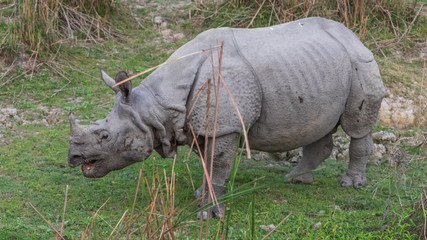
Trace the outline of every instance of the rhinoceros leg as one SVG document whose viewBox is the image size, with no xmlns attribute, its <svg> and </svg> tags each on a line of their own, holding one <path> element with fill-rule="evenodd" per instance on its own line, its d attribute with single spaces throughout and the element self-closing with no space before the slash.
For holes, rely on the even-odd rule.
<svg viewBox="0 0 427 240">
<path fill-rule="evenodd" d="M 309 171 L 313 170 L 319 165 L 328 157 L 330 156 L 333 146 L 332 137 L 332 133 L 329 134 L 317 141 L 309 145 L 303 147 L 303 155 L 301 160 L 295 169 L 285 176 L 287 178 Z M 310 183 L 313 181 L 312 172 L 297 176 L 289 180 L 286 180 L 286 182 L 299 183 Z"/>
<path fill-rule="evenodd" d="M 226 182 L 230 174 L 232 167 L 234 159 L 235 152 L 238 142 L 238 134 L 229 134 L 221 137 L 217 137 L 215 141 L 214 152 L 214 157 L 212 173 L 212 186 L 215 193 L 216 199 L 226 193 Z M 223 216 L 223 204 L 218 205 L 209 209 L 210 213 L 210 217 L 214 217 L 218 218 Z M 209 139 L 208 146 L 208 160 L 207 162 L 208 172 L 210 172 L 210 160 L 212 145 L 212 139 Z M 208 191 L 208 187 L 205 185 L 205 197 L 204 204 L 210 202 Z M 199 199 L 202 195 L 202 185 L 195 192 L 194 196 Z M 207 212 L 203 212 L 203 217 L 206 218 L 207 216 Z M 200 218 L 200 213 L 198 213 L 197 217 Z"/>
<path fill-rule="evenodd" d="M 367 182 L 365 174 L 366 170 L 366 166 L 369 158 L 373 150 L 373 144 L 371 132 L 365 136 L 361 138 L 351 138 L 350 145 L 349 153 L 350 157 L 348 169 L 346 173 L 341 177 L 340 185 L 344 187 L 350 187 L 359 188 L 365 186 Z"/>
</svg>

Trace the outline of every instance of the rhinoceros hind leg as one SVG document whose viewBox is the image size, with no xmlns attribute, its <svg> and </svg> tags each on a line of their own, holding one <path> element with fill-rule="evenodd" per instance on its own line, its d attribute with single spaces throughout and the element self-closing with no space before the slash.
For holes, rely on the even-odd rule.
<svg viewBox="0 0 427 240">
<path fill-rule="evenodd" d="M 365 136 L 361 138 L 351 138 L 350 144 L 350 148 L 349 152 L 350 156 L 349 164 L 347 172 L 343 175 L 340 181 L 340 186 L 347 187 L 361 188 L 367 184 L 366 175 L 365 176 L 366 170 L 366 165 L 371 154 L 373 150 L 373 144 L 371 132 Z"/>
<path fill-rule="evenodd" d="M 303 155 L 301 160 L 295 169 L 285 176 L 288 180 L 285 180 L 285 182 L 300 183 L 311 183 L 313 180 L 312 174 L 311 172 L 303 174 L 302 173 L 314 170 L 317 166 L 321 164 L 326 158 L 330 156 L 333 146 L 332 137 L 332 133 L 329 134 L 317 141 L 309 145 L 303 147 Z M 289 178 L 296 175 L 300 175 L 290 179 Z"/>
</svg>

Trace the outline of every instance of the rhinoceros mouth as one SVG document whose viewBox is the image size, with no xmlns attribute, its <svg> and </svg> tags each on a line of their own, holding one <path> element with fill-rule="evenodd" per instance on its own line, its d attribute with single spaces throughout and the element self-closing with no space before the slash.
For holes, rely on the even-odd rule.
<svg viewBox="0 0 427 240">
<path fill-rule="evenodd" d="M 95 160 L 86 161 L 86 162 L 82 164 L 82 168 L 83 172 L 86 172 L 93 168 L 96 163 L 96 162 L 100 161 L 97 159 L 93 159 Z"/>
<path fill-rule="evenodd" d="M 76 167 L 80 165 L 81 165 L 81 168 L 84 175 L 89 177 L 93 175 L 94 175 L 94 171 L 95 169 L 103 159 L 99 158 L 100 156 L 91 157 L 89 158 L 83 155 L 72 155 L 70 162 L 70 166 L 72 167 Z"/>
<path fill-rule="evenodd" d="M 97 167 L 102 160 L 100 159 L 90 159 L 92 160 L 87 160 L 82 164 L 81 168 L 84 175 L 84 176 L 89 177 L 94 177 L 92 176 L 96 173 L 94 172 Z"/>
</svg>

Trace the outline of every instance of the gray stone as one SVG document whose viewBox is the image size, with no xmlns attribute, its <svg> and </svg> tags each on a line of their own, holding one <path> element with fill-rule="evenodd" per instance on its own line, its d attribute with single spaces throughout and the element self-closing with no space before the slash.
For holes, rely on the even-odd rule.
<svg viewBox="0 0 427 240">
<path fill-rule="evenodd" d="M 185 37 L 183 33 L 176 33 L 174 34 L 173 35 L 173 39 L 177 41 L 183 39 Z"/>
<path fill-rule="evenodd" d="M 384 131 L 380 131 L 372 134 L 372 136 L 374 140 L 382 143 L 391 142 L 395 142 L 397 139 L 397 137 L 392 133 Z"/>
<path fill-rule="evenodd" d="M 258 161 L 263 161 L 270 160 L 271 158 L 270 154 L 266 152 L 260 152 L 256 154 L 255 154 L 252 156 L 253 160 Z"/>
<path fill-rule="evenodd" d="M 422 109 L 427 108 L 427 101 L 424 101 L 425 97 L 420 95 L 416 105 L 413 100 L 407 99 L 401 96 L 396 96 L 392 93 L 388 93 L 388 97 L 384 99 L 381 104 L 381 108 L 379 114 L 379 122 L 383 125 L 391 126 L 400 129 L 404 129 L 411 125 L 414 126 L 417 121 L 422 122 L 426 119 L 426 115 L 422 114 Z M 419 116 L 417 119 L 417 115 Z"/>
<path fill-rule="evenodd" d="M 160 24 L 161 28 L 166 29 L 168 24 L 167 21 L 164 21 Z"/>
<path fill-rule="evenodd" d="M 296 156 L 295 154 L 292 158 L 290 158 L 289 162 L 292 163 L 298 163 L 302 158 L 302 149 L 301 149 L 297 152 Z"/>
<path fill-rule="evenodd" d="M 342 160 L 340 161 L 344 160 L 347 160 L 349 156 L 349 151 L 350 150 L 346 149 L 341 153 L 337 154 L 337 160 Z"/>
<path fill-rule="evenodd" d="M 165 29 L 161 31 L 162 36 L 164 37 L 162 38 L 168 39 L 171 35 L 172 30 L 168 29 Z"/>
<path fill-rule="evenodd" d="M 374 147 L 373 154 L 372 154 L 375 159 L 382 159 L 384 154 L 387 152 L 386 147 L 382 144 L 374 144 Z"/>
<path fill-rule="evenodd" d="M 311 226 L 312 229 L 317 229 L 321 227 L 322 225 L 322 223 L 320 222 L 317 223 Z"/>
<path fill-rule="evenodd" d="M 275 225 L 271 224 L 269 225 L 260 225 L 259 227 L 263 230 L 268 231 L 272 231 L 275 227 Z"/>
<path fill-rule="evenodd" d="M 158 16 L 154 17 L 154 18 L 153 22 L 157 25 L 161 25 L 163 21 L 163 17 L 159 16 Z"/>
</svg>

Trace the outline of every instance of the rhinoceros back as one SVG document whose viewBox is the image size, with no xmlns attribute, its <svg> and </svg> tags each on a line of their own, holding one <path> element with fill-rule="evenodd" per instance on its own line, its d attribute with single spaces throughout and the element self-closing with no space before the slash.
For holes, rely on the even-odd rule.
<svg viewBox="0 0 427 240">
<path fill-rule="evenodd" d="M 253 67 L 262 87 L 263 96 L 262 109 L 260 117 L 250 130 L 250 134 L 253 146 L 259 149 L 269 151 L 279 151 L 309 144 L 328 134 L 337 124 L 341 115 L 345 110 L 345 105 L 350 91 L 352 70 L 350 57 L 345 48 L 341 45 L 323 29 L 325 19 L 317 18 L 310 18 L 265 28 L 247 30 L 241 29 L 233 29 L 234 36 L 242 54 Z"/>
<path fill-rule="evenodd" d="M 264 28 L 247 30 L 243 29 L 232 29 L 235 40 L 243 56 L 254 69 L 262 87 L 263 95 L 263 102 L 261 115 L 251 132 L 254 137 L 252 141 L 258 147 L 268 150 L 279 150 L 306 145 L 321 138 L 333 129 L 339 121 L 345 130 L 351 137 L 362 137 L 372 130 L 376 123 L 376 116 L 382 97 L 383 86 L 372 54 L 349 29 L 337 22 L 321 18 L 308 18 L 280 25 Z"/>
</svg>

